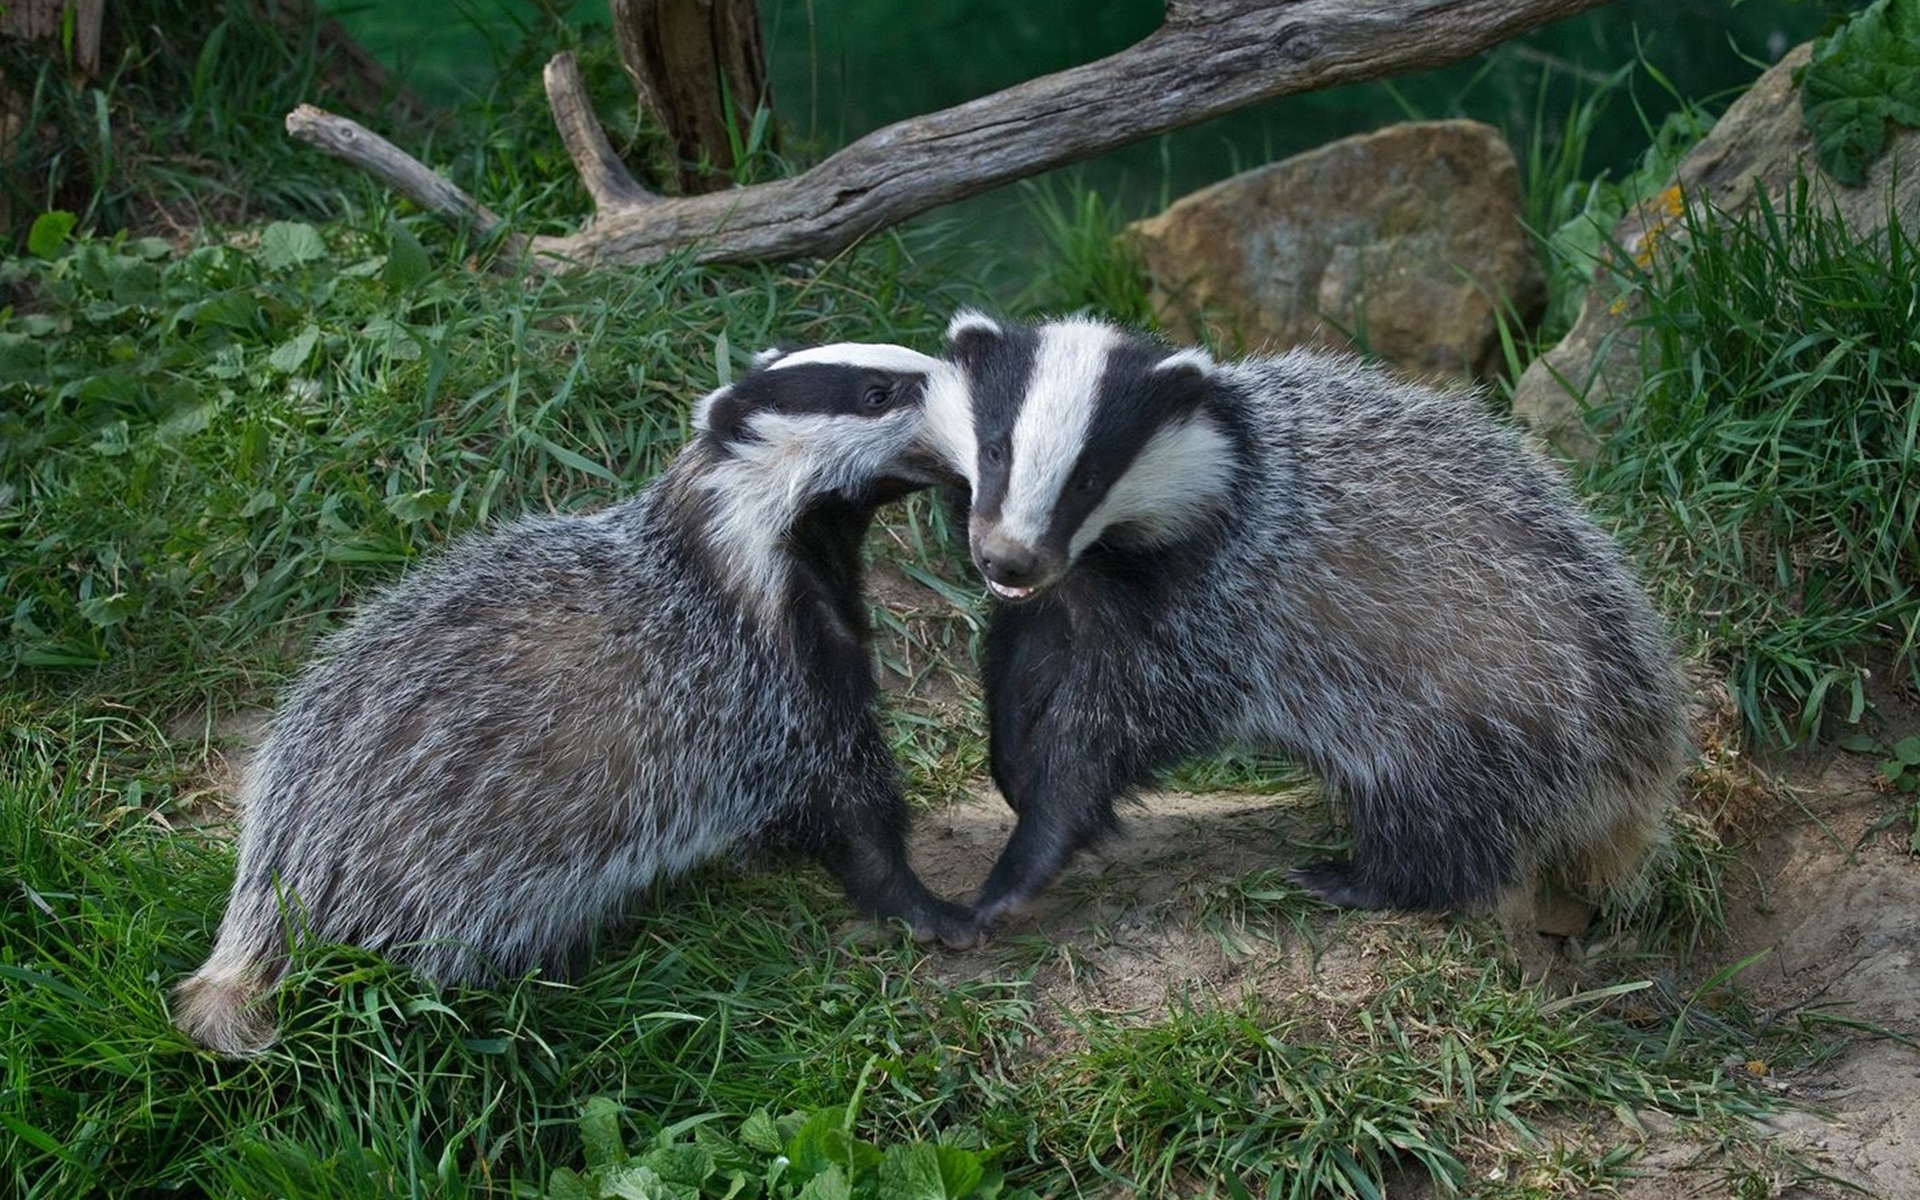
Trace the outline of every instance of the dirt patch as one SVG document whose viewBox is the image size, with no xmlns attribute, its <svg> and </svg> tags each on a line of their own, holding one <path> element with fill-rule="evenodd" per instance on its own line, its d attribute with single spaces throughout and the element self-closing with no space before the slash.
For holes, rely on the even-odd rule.
<svg viewBox="0 0 1920 1200">
<path fill-rule="evenodd" d="M 1624 1125 L 1565 1131 L 1566 1142 L 1605 1146 L 1643 1142 L 1630 1179 L 1617 1192 L 1630 1200 L 1679 1200 L 1683 1197 L 1873 1195 L 1899 1200 L 1920 1190 L 1920 987 L 1920 865 L 1903 851 L 1903 830 L 1861 837 L 1893 802 L 1872 787 L 1870 762 L 1838 754 L 1794 788 L 1801 814 L 1749 845 L 1729 900 L 1730 934 L 1695 957 L 1690 983 L 1752 955 L 1764 955 L 1738 979 L 1756 1010 L 1782 1020 L 1858 1022 L 1895 1036 L 1863 1039 L 1837 1059 L 1796 1071 L 1765 1064 L 1763 1085 L 1797 1107 L 1765 1122 L 1762 1159 L 1731 1170 L 1719 1146 L 1658 1113 L 1642 1114 L 1638 1131 Z M 1032 971 L 1037 1022 L 1051 1037 L 1043 1052 L 1073 1048 L 1077 1013 L 1151 1022 L 1173 1003 L 1234 1003 L 1250 994 L 1278 1004 L 1352 1008 L 1377 992 L 1381 945 L 1422 918 L 1314 913 L 1301 925 L 1247 918 L 1233 907 L 1247 877 L 1302 862 L 1327 832 L 1325 808 L 1313 797 L 1160 793 L 1127 811 L 1124 833 L 1079 860 L 1032 908 L 974 951 L 941 956 L 934 969 L 948 979 L 1004 976 L 1012 963 Z M 1013 815 L 989 787 L 922 817 L 914 837 L 914 860 L 936 892 L 962 897 L 977 889 L 1012 829 Z"/>
</svg>

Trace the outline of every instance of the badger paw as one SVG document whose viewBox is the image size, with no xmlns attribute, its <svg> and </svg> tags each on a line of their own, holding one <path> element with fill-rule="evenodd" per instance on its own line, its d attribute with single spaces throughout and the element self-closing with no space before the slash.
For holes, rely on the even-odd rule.
<svg viewBox="0 0 1920 1200">
<path fill-rule="evenodd" d="M 1350 864 L 1334 860 L 1322 860 L 1286 872 L 1286 878 L 1324 903 L 1337 907 L 1364 910 L 1373 910 L 1391 907 L 1384 898 L 1356 881 Z"/>
<path fill-rule="evenodd" d="M 936 942 L 949 949 L 962 950 L 972 948 L 982 939 L 983 923 L 971 907 L 940 900 L 935 900 L 913 917 L 909 922 L 914 940 L 924 945 Z"/>
</svg>

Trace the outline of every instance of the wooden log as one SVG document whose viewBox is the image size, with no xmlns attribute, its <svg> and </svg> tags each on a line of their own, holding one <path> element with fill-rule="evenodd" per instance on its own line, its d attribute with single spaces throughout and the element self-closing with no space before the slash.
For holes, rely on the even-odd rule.
<svg viewBox="0 0 1920 1200">
<path fill-rule="evenodd" d="M 885 127 L 856 141 L 801 175 L 744 188 L 642 204 L 604 203 L 594 221 L 568 237 L 539 236 L 521 242 L 541 269 L 564 270 L 579 264 L 640 264 L 684 250 L 696 261 L 753 261 L 837 254 L 863 237 L 931 208 L 1270 98 L 1434 67 L 1465 58 L 1541 25 L 1595 6 L 1603 0 L 1170 0 L 1165 24 L 1141 42 L 1104 59 L 1023 83 L 984 98 Z M 484 209 L 443 181 L 438 205 L 409 190 L 408 195 L 450 220 L 471 223 Z M 369 136 L 320 145 L 335 154 L 370 145 Z"/>
</svg>

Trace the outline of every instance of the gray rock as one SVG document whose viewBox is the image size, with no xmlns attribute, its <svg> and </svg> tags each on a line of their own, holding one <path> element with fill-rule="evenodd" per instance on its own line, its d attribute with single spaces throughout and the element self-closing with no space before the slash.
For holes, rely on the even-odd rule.
<svg viewBox="0 0 1920 1200">
<path fill-rule="evenodd" d="M 1504 302 L 1530 324 L 1544 305 L 1544 279 L 1534 245 L 1521 224 L 1519 174 L 1513 155 L 1497 131 L 1475 121 L 1444 121 L 1397 125 L 1250 171 L 1185 197 L 1159 215 L 1133 224 L 1126 234 L 1146 262 L 1156 314 L 1171 336 L 1194 341 L 1204 330 L 1229 350 L 1278 351 L 1300 343 L 1342 348 L 1359 344 L 1408 374 L 1449 380 L 1492 374 L 1501 362 L 1495 305 Z"/>
<path fill-rule="evenodd" d="M 1798 177 L 1811 180 L 1810 199 L 1821 212 L 1838 215 L 1856 235 L 1867 236 L 1885 230 L 1889 210 L 1898 211 L 1903 228 L 1920 230 L 1920 130 L 1896 129 L 1890 150 L 1871 167 L 1866 185 L 1852 189 L 1835 183 L 1817 168 L 1793 76 L 1811 55 L 1809 43 L 1790 52 L 1728 110 L 1705 139 L 1682 159 L 1672 186 L 1621 220 L 1612 237 L 1624 251 L 1644 261 L 1661 238 L 1677 236 L 1680 203 L 1705 203 L 1733 212 L 1752 204 L 1758 188 L 1778 205 Z M 1515 389 L 1513 412 L 1566 456 L 1589 461 L 1597 452 L 1605 429 L 1595 430 L 1586 419 L 1585 408 L 1632 396 L 1642 377 L 1642 359 L 1636 333 L 1630 323 L 1638 311 L 1609 266 L 1602 263 L 1572 329 L 1561 342 L 1530 365 Z"/>
</svg>

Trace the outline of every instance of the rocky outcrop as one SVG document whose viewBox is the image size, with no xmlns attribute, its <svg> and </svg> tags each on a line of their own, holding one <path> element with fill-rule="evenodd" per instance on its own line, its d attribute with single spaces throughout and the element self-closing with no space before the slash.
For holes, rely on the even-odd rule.
<svg viewBox="0 0 1920 1200">
<path fill-rule="evenodd" d="M 1204 330 L 1229 350 L 1273 351 L 1299 344 L 1364 348 L 1409 374 L 1457 380 L 1491 375 L 1501 363 L 1497 313 L 1504 306 L 1524 324 L 1536 320 L 1544 303 L 1544 280 L 1535 246 L 1521 223 L 1519 175 L 1513 155 L 1497 131 L 1475 121 L 1409 123 L 1341 141 L 1213 185 L 1130 227 L 1126 235 L 1145 261 L 1159 323 L 1173 337 L 1195 341 Z"/>
</svg>

